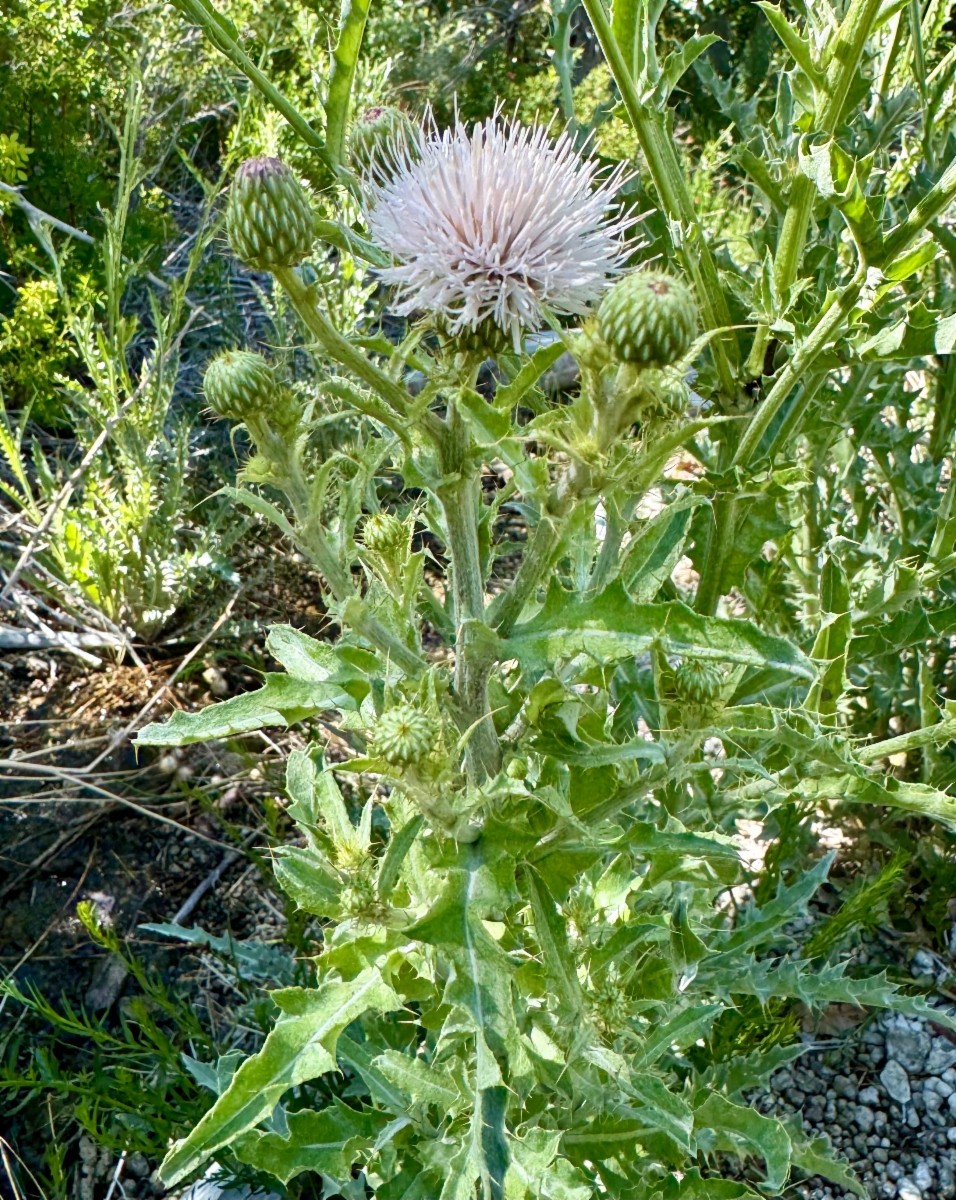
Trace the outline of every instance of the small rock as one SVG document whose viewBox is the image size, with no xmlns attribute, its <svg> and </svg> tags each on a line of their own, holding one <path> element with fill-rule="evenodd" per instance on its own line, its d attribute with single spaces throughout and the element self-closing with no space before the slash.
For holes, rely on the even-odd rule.
<svg viewBox="0 0 956 1200">
<path fill-rule="evenodd" d="M 806 1094 L 798 1088 L 794 1087 L 787 1090 L 785 1094 L 787 1101 L 797 1109 L 802 1108 L 806 1100 Z"/>
<path fill-rule="evenodd" d="M 911 1092 L 909 1078 L 907 1070 L 897 1058 L 891 1058 L 884 1068 L 880 1075 L 880 1080 L 891 1098 L 901 1104 L 908 1104 L 911 1098 Z"/>
<path fill-rule="evenodd" d="M 907 1072 L 913 1074 L 923 1073 L 932 1045 L 932 1038 L 921 1021 L 909 1019 L 901 1014 L 893 1014 L 884 1018 L 884 1025 L 886 1032 L 886 1046 L 888 1058 L 898 1063 Z"/>
<path fill-rule="evenodd" d="M 854 1119 L 858 1127 L 864 1135 L 872 1132 L 874 1127 L 874 1119 L 875 1115 L 872 1109 L 865 1105 L 861 1104 L 856 1107 L 854 1114 Z"/>
<path fill-rule="evenodd" d="M 833 1087 L 838 1097 L 850 1100 L 856 1099 L 857 1094 L 857 1090 L 853 1081 L 848 1077 L 844 1075 L 837 1075 L 833 1082 Z"/>
<path fill-rule="evenodd" d="M 899 1200 L 923 1200 L 923 1194 L 912 1179 L 905 1177 L 898 1181 L 896 1195 Z"/>
<path fill-rule="evenodd" d="M 919 1114 L 916 1112 L 915 1108 L 910 1108 L 906 1118 L 906 1125 L 913 1130 L 921 1128 L 921 1122 Z"/>
<path fill-rule="evenodd" d="M 110 1008 L 115 1002 L 121 992 L 129 972 L 126 963 L 116 955 L 111 955 L 98 963 L 91 983 L 85 995 L 86 1008 L 93 1011 L 100 1011 Z"/>
<path fill-rule="evenodd" d="M 871 1152 L 871 1157 L 874 1163 L 883 1164 L 888 1163 L 889 1159 L 888 1151 L 881 1147 L 875 1147 Z"/>
<path fill-rule="evenodd" d="M 930 1190 L 934 1187 L 935 1181 L 933 1172 L 929 1164 L 924 1160 L 918 1163 L 914 1171 L 913 1180 L 917 1187 L 924 1193 Z"/>
<path fill-rule="evenodd" d="M 941 1075 L 956 1065 L 956 1045 L 944 1038 L 935 1038 L 926 1061 L 925 1070 L 929 1075 Z"/>
<path fill-rule="evenodd" d="M 936 968 L 936 961 L 933 955 L 923 948 L 918 948 L 913 956 L 911 967 L 912 973 L 916 976 L 923 974 L 931 974 L 935 972 Z"/>
<path fill-rule="evenodd" d="M 951 1128 L 947 1129 L 946 1133 L 947 1139 L 951 1145 L 956 1145 L 956 1126 Z"/>
<path fill-rule="evenodd" d="M 860 1090 L 857 1097 L 859 1104 L 871 1107 L 878 1107 L 880 1100 L 879 1094 L 876 1088 L 871 1085 Z"/>
</svg>

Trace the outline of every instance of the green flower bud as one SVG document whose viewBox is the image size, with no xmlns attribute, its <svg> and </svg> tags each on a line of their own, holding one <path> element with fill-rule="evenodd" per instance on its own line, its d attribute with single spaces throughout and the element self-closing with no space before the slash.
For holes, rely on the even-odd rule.
<svg viewBox="0 0 956 1200">
<path fill-rule="evenodd" d="M 403 522 L 388 512 L 379 512 L 368 517 L 363 528 L 362 535 L 363 541 L 368 550 L 388 560 L 403 558 L 408 549 L 409 537 L 409 530 Z"/>
<path fill-rule="evenodd" d="M 646 271 L 632 274 L 620 280 L 606 295 L 598 312 L 600 331 L 614 358 L 643 367 L 659 368 L 673 365 L 686 353 L 694 338 L 697 326 L 697 309 L 690 291 L 677 279 L 665 273 Z"/>
<path fill-rule="evenodd" d="M 451 338 L 455 351 L 482 359 L 495 359 L 511 347 L 512 343 L 508 336 L 491 317 L 484 319 L 476 328 L 465 328 Z"/>
<path fill-rule="evenodd" d="M 375 753 L 393 765 L 406 766 L 420 763 L 435 747 L 439 732 L 436 722 L 427 714 L 409 704 L 401 704 L 382 715 L 373 733 Z"/>
<path fill-rule="evenodd" d="M 675 685 L 679 696 L 683 699 L 700 704 L 711 703 L 719 698 L 723 682 L 723 675 L 718 666 L 711 663 L 696 659 L 688 659 L 681 663 L 675 673 Z"/>
<path fill-rule="evenodd" d="M 205 396 L 211 407 L 220 417 L 243 422 L 251 414 L 270 410 L 276 406 L 280 391 L 273 368 L 261 354 L 242 350 L 226 350 L 218 355 L 208 364 L 203 381 Z"/>
<path fill-rule="evenodd" d="M 239 167 L 230 190 L 227 212 L 227 229 L 230 243 L 236 255 L 249 266 L 264 270 L 296 266 L 310 255 L 314 239 L 314 216 L 308 195 L 289 167 L 277 158 L 259 157 L 246 160 Z"/>
<path fill-rule="evenodd" d="M 508 778 L 518 781 L 522 781 L 528 776 L 528 766 L 524 759 L 517 758 L 513 758 L 508 763 L 506 767 L 506 774 Z"/>
<path fill-rule="evenodd" d="M 399 109 L 392 106 L 375 106 L 367 109 L 355 122 L 350 131 L 349 150 L 354 168 L 361 175 L 376 167 L 387 166 L 388 150 L 390 143 L 412 132 L 411 120 Z"/>
</svg>

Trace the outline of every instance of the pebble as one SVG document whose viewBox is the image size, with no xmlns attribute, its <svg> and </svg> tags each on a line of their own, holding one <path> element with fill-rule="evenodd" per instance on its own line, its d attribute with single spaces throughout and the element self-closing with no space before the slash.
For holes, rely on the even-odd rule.
<svg viewBox="0 0 956 1200">
<path fill-rule="evenodd" d="M 923 1200 L 923 1193 L 913 1180 L 905 1177 L 897 1183 L 896 1197 L 900 1200 Z"/>
<path fill-rule="evenodd" d="M 896 1059 L 891 1059 L 885 1066 L 880 1075 L 880 1079 L 890 1098 L 901 1104 L 908 1104 L 911 1099 L 911 1091 L 908 1073 L 905 1067 Z"/>
<path fill-rule="evenodd" d="M 900 1014 L 892 1014 L 884 1018 L 884 1027 L 886 1031 L 886 1051 L 889 1058 L 895 1061 L 908 1073 L 919 1074 L 923 1072 L 932 1047 L 933 1040 L 924 1023 L 916 1019 L 912 1019 Z"/>
</svg>

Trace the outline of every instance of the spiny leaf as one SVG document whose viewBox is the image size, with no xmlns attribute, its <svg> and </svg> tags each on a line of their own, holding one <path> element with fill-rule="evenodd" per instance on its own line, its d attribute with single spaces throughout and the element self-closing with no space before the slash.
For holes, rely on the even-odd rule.
<svg viewBox="0 0 956 1200">
<path fill-rule="evenodd" d="M 656 645 L 669 654 L 690 655 L 699 659 L 758 667 L 779 667 L 800 678 L 811 680 L 816 676 L 812 665 L 802 652 L 784 639 L 765 634 L 748 621 L 700 616 L 678 600 L 660 604 L 633 604 L 620 581 L 616 581 L 592 601 L 570 600 L 558 581 L 553 581 L 543 610 L 530 621 L 517 627 L 511 637 L 503 641 L 503 657 L 513 656 L 528 670 L 545 670 L 558 659 L 566 659 L 585 652 L 601 663 L 641 654 Z"/>
<path fill-rule="evenodd" d="M 240 1161 L 275 1176 L 284 1183 L 307 1170 L 347 1179 L 354 1163 L 372 1148 L 376 1134 L 385 1122 L 383 1116 L 373 1111 L 357 1111 L 337 1101 L 333 1106 L 319 1111 L 306 1110 L 288 1115 L 288 1137 L 252 1130 L 233 1141 L 232 1148 Z"/>
<path fill-rule="evenodd" d="M 727 1150 L 738 1154 L 752 1152 L 764 1160 L 766 1175 L 764 1190 L 771 1194 L 778 1192 L 787 1181 L 791 1159 L 791 1140 L 785 1128 L 777 1119 L 764 1116 L 751 1107 L 736 1105 L 717 1093 L 710 1092 L 702 1103 L 695 1108 L 694 1119 L 699 1141 L 709 1143 L 708 1147 Z"/>
<path fill-rule="evenodd" d="M 137 735 L 134 744 L 179 746 L 233 736 L 271 726 L 285 727 L 331 709 L 355 709 L 355 701 L 336 684 L 311 682 L 281 674 L 266 674 L 263 688 L 209 706 L 197 713 L 175 712 L 167 722 L 146 725 Z"/>
<path fill-rule="evenodd" d="M 161 1166 L 162 1179 L 171 1186 L 191 1173 L 216 1152 L 269 1116 L 284 1091 L 334 1069 L 336 1042 L 344 1027 L 370 1009 L 381 1012 L 401 1008 L 401 1001 L 376 969 L 370 968 L 349 982 L 329 982 L 312 991 L 292 987 L 270 994 L 282 1012 L 260 1051 L 243 1062 L 227 1090 L 188 1135 L 174 1145 Z"/>
</svg>

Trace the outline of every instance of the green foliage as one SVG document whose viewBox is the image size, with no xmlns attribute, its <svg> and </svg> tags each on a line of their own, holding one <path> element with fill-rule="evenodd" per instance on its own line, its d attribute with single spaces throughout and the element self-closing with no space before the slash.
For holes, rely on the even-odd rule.
<svg viewBox="0 0 956 1200">
<path fill-rule="evenodd" d="M 139 745 L 177 745 L 318 720 L 340 733 L 345 761 L 326 762 L 316 733 L 287 762 L 288 814 L 297 840 L 275 849 L 275 876 L 302 911 L 325 922 L 313 987 L 292 986 L 289 961 L 192 929 L 152 928 L 203 946 L 235 964 L 237 978 L 281 984 L 270 994 L 278 1014 L 262 1046 L 242 1059 L 199 1045 L 185 1067 L 216 1098 L 168 1152 L 163 1178 L 172 1185 L 228 1155 L 284 1185 L 310 1171 L 347 1188 L 357 1171 L 381 1199 L 434 1194 L 443 1200 L 781 1194 L 794 1167 L 860 1190 L 847 1163 L 746 1102 L 751 1089 L 798 1056 L 796 1006 L 892 1008 L 956 1024 L 883 974 L 861 974 L 841 956 L 847 939 L 868 927 L 901 878 L 901 856 L 856 889 L 803 946 L 792 935 L 831 867 L 811 843 L 810 819 L 851 817 L 873 840 L 892 843 L 901 826 L 945 847 L 955 823 L 951 639 L 956 630 L 956 486 L 952 482 L 956 100 L 941 23 L 930 12 L 917 39 L 911 24 L 879 2 L 781 8 L 713 5 L 699 30 L 659 0 L 584 1 L 604 62 L 581 81 L 571 44 L 573 4 L 553 10 L 551 60 L 543 12 L 453 9 L 410 23 L 403 9 L 313 6 L 277 21 L 239 5 L 220 11 L 210 0 L 176 0 L 251 85 L 231 141 L 236 150 L 283 154 L 315 190 L 316 245 L 299 271 L 289 255 L 254 256 L 273 268 L 276 339 L 311 371 L 310 385 L 257 406 L 216 406 L 224 417 L 242 418 L 253 450 L 227 497 L 270 523 L 317 567 L 340 634 L 333 646 L 278 625 L 267 647 L 283 669 L 260 689 L 141 730 Z M 497 97 L 520 100 L 523 113 L 558 98 L 572 135 L 594 134 L 606 160 L 637 158 L 638 175 L 621 182 L 625 206 L 647 214 L 628 249 L 683 280 L 698 306 L 704 335 L 691 346 L 692 319 L 658 351 L 616 361 L 593 313 L 533 354 L 498 354 L 493 400 L 478 391 L 480 357 L 437 324 L 372 324 L 373 292 L 363 273 L 389 257 L 367 239 L 359 191 L 344 156 L 351 121 L 371 92 L 423 80 L 439 121 L 455 80 L 465 118 L 487 114 Z M 95 387 L 86 400 L 87 443 L 130 400 L 132 327 L 122 310 L 124 213 L 133 189 L 120 192 L 107 221 L 100 317 L 82 308 L 55 254 L 56 291 L 24 288 L 1 347 L 48 354 L 51 387 L 82 362 Z M 147 415 L 118 441 L 112 464 L 149 482 L 140 516 L 183 472 L 145 468 L 141 442 L 175 450 L 157 366 L 181 330 L 184 297 L 154 304 Z M 149 630 L 158 603 L 110 589 L 87 567 L 53 559 L 94 601 Z M 9 494 L 36 521 L 40 504 L 14 429 L 2 430 Z M 518 513 L 529 533 L 516 572 L 494 581 L 500 517 Z M 737 850 L 740 821 L 760 821 L 771 844 L 760 877 L 750 878 Z M 580 385 L 561 400 L 546 396 L 543 379 L 566 350 L 577 361 Z M 297 188 L 296 262 L 314 226 Z M 130 563 L 125 574 L 147 592 L 156 564 Z M 366 801 L 351 813 L 339 788 L 348 779 Z M 322 48 L 297 59 L 278 34 Z M 741 1180 L 717 1177 L 724 1155 L 736 1156 Z M 91 523 L 67 546 L 103 538 Z M 705 108 L 686 139 L 679 120 Z M 114 376 L 96 375 L 104 346 Z"/>
<path fill-rule="evenodd" d="M 912 372 L 930 376 L 951 348 L 945 219 L 956 193 L 949 124 L 920 123 L 908 81 L 920 55 L 905 56 L 876 2 L 807 12 L 804 21 L 767 6 L 744 57 L 765 46 L 771 84 L 758 71 L 732 78 L 706 29 L 662 50 L 659 2 L 584 3 L 609 67 L 587 97 L 571 86 L 567 11 L 555 11 L 556 81 L 567 119 L 626 123 L 643 159 L 636 203 L 656 206 L 646 248 L 692 284 L 705 334 L 675 366 L 617 362 L 593 317 L 559 335 L 580 368 L 580 389 L 565 403 L 547 401 L 537 385 L 558 354 L 499 355 L 500 384 L 492 403 L 476 391 L 479 356 L 423 321 L 400 344 L 366 337 L 326 303 L 308 268 L 273 270 L 327 379 L 324 404 L 282 428 L 267 415 L 247 424 L 256 449 L 232 496 L 270 520 L 318 566 L 341 634 L 332 648 L 278 626 L 269 643 L 285 670 L 254 693 L 142 730 L 141 744 L 171 744 L 308 720 L 326 709 L 352 749 L 345 762 L 325 763 L 317 746 L 290 755 L 286 786 L 300 842 L 277 851 L 276 877 L 302 909 L 329 922 L 313 988 L 273 992 L 280 1014 L 261 1051 L 245 1060 L 198 1126 L 168 1153 L 163 1178 L 179 1183 L 229 1145 L 240 1160 L 285 1182 L 311 1169 L 340 1187 L 357 1168 L 374 1194 L 458 1197 L 749 1195 L 749 1184 L 714 1180 L 721 1155 L 733 1154 L 758 1190 L 779 1195 L 795 1166 L 860 1190 L 848 1165 L 747 1103 L 744 1094 L 797 1055 L 795 1005 L 886 1007 L 956 1023 L 880 974 L 854 972 L 837 952 L 897 885 L 900 860 L 860 887 L 803 948 L 791 933 L 830 871 L 831 855 L 800 862 L 783 843 L 808 815 L 852 806 L 861 823 L 891 829 L 891 819 L 956 824 L 946 752 L 956 720 L 936 707 L 933 673 L 946 658 L 941 641 L 907 667 L 915 628 L 948 638 L 954 521 L 939 465 L 952 430 L 947 398 L 939 401 L 935 454 L 924 453 L 933 395 L 946 396 L 946 375 L 917 402 Z M 691 187 L 672 134 L 671 96 L 692 70 L 726 122 Z M 334 172 L 351 61 L 335 60 L 325 102 L 328 136 L 253 71 L 252 82 Z M 501 506 L 515 505 L 530 531 L 516 574 L 488 598 Z M 732 835 L 745 817 L 777 836 L 763 880 L 748 880 Z M 276 1104 L 338 1067 L 349 1083 L 335 1102 L 296 1110 L 276 1129 Z M 434 594 L 413 531 L 444 548 L 446 589 Z M 354 441 L 331 452 L 313 439 L 324 420 L 353 420 Z M 239 43 L 205 2 L 202 25 L 237 63 Z M 354 822 L 336 777 L 352 777 L 369 798 Z M 689 487 L 664 474 L 678 451 L 700 464 Z M 920 775 L 888 772 L 882 756 L 920 755 Z M 890 710 L 908 729 L 875 750 L 861 739 L 885 735 Z M 486 504 L 479 477 L 494 462 L 504 484 Z M 380 511 L 396 475 L 408 490 L 388 516 Z M 359 226 L 351 251 L 379 263 Z M 388 839 L 373 835 L 373 808 L 387 817 Z M 425 377 L 415 396 L 404 385 L 407 367 Z M 942 59 L 929 30 L 919 53 Z M 687 555 L 697 578 L 674 570 Z"/>
</svg>

